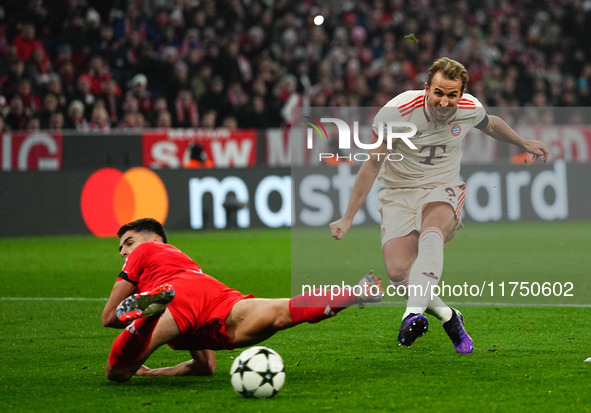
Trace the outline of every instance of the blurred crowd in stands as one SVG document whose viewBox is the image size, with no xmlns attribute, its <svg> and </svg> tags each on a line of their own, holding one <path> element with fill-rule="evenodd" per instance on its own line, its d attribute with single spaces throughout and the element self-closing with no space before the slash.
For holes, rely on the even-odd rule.
<svg viewBox="0 0 591 413">
<path fill-rule="evenodd" d="M 80 131 L 107 131 L 114 128 L 259 128 L 289 125 L 294 121 L 294 106 L 381 106 L 403 90 L 423 88 L 427 69 L 438 56 L 448 56 L 463 62 L 470 72 L 468 90 L 488 106 L 505 107 L 591 106 L 591 0 L 461 0 L 457 1 L 415 0 L 298 0 L 7 0 L 0 3 L 0 130 L 76 129 Z M 314 16 L 323 15 L 324 23 L 316 26 Z M 412 33 L 419 43 L 404 37 Z"/>
</svg>

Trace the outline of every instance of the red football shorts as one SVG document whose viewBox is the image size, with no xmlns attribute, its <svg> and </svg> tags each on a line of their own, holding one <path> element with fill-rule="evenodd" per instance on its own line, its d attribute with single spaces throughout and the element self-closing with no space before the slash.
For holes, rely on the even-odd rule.
<svg viewBox="0 0 591 413">
<path fill-rule="evenodd" d="M 171 282 L 175 289 L 176 294 L 168 307 L 182 334 L 168 343 L 170 347 L 176 350 L 195 350 L 210 349 L 214 350 L 235 348 L 234 343 L 226 333 L 225 321 L 235 303 L 243 299 L 254 298 L 254 295 L 245 295 L 234 289 L 229 288 L 219 281 L 205 274 L 195 279 L 195 273 L 186 278 L 180 277 Z"/>
</svg>

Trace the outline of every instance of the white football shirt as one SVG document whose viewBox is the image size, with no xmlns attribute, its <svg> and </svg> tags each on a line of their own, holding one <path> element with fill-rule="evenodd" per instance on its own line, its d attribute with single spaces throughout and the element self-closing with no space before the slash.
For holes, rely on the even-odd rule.
<svg viewBox="0 0 591 413">
<path fill-rule="evenodd" d="M 394 139 L 392 148 L 387 152 L 402 154 L 403 160 L 385 160 L 378 175 L 378 184 L 383 187 L 396 188 L 433 188 L 457 181 L 459 177 L 463 140 L 470 129 L 479 124 L 487 115 L 481 103 L 472 95 L 464 93 L 457 106 L 456 112 L 448 122 L 437 122 L 430 116 L 426 103 L 427 93 L 423 90 L 413 90 L 402 93 L 391 100 L 376 114 L 372 127 L 375 137 L 379 136 L 380 127 L 383 131 L 384 142 L 386 142 L 386 123 L 392 121 L 412 122 L 417 128 L 417 134 L 409 140 L 418 148 L 412 150 L 401 139 Z M 400 156 L 391 156 L 390 159 L 400 159 Z"/>
</svg>

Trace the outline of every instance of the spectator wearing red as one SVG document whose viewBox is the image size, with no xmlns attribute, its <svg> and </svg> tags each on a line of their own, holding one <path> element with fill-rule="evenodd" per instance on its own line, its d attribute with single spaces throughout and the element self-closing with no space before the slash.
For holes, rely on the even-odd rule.
<svg viewBox="0 0 591 413">
<path fill-rule="evenodd" d="M 162 96 L 155 99 L 151 110 L 147 118 L 150 125 L 155 126 L 159 123 L 160 115 L 162 112 L 166 112 L 170 118 L 171 125 L 166 127 L 172 127 L 172 118 L 169 111 L 168 107 L 168 103 L 166 99 Z"/>
<path fill-rule="evenodd" d="M 102 101 L 98 101 L 95 105 L 92 110 L 91 119 L 89 125 L 89 130 L 93 132 L 106 132 L 110 131 L 110 122 L 108 114 Z"/>
<path fill-rule="evenodd" d="M 91 87 L 92 80 L 87 74 L 83 74 L 78 77 L 77 84 L 77 88 L 74 94 L 74 99 L 79 100 L 83 103 L 86 109 L 85 116 L 89 117 L 88 110 L 93 107 L 97 97 L 93 93 Z"/>
<path fill-rule="evenodd" d="M 69 44 L 65 43 L 59 46 L 57 53 L 57 57 L 53 61 L 53 66 L 55 70 L 59 70 L 65 62 L 71 62 L 73 57 L 72 48 Z"/>
<path fill-rule="evenodd" d="M 35 26 L 29 22 L 25 22 L 21 27 L 20 34 L 15 37 L 13 41 L 13 45 L 15 46 L 17 55 L 23 62 L 27 62 L 31 56 L 34 50 L 38 48 L 44 50 L 42 43 L 38 40 L 36 38 Z"/>
<path fill-rule="evenodd" d="M 87 40 L 85 34 L 86 26 L 85 17 L 75 14 L 64 21 L 62 30 L 58 40 L 60 44 L 67 44 L 71 46 L 72 54 L 70 59 L 73 63 L 77 70 L 81 70 L 86 59 L 87 61 L 89 49 L 86 42 Z"/>
<path fill-rule="evenodd" d="M 21 130 L 25 129 L 28 123 L 29 117 L 25 112 L 22 100 L 20 96 L 16 95 L 10 100 L 8 115 L 7 113 L 6 118 L 6 123 L 11 130 Z"/>
<path fill-rule="evenodd" d="M 199 120 L 198 108 L 196 103 L 192 96 L 190 91 L 185 89 L 180 91 L 174 105 L 174 112 L 173 126 L 183 128 L 197 128 Z"/>
<path fill-rule="evenodd" d="M 127 92 L 127 96 L 132 96 L 137 99 L 139 106 L 139 111 L 147 118 L 151 111 L 153 106 L 153 99 L 151 94 L 147 88 L 148 82 L 147 78 L 144 74 L 140 73 L 135 75 L 132 79 L 130 83 L 131 89 Z"/>
<path fill-rule="evenodd" d="M 230 104 L 232 112 L 235 113 L 239 110 L 246 104 L 248 103 L 249 99 L 240 82 L 233 82 L 228 86 L 227 97 L 228 101 Z"/>
<path fill-rule="evenodd" d="M 120 87 L 117 84 L 114 79 L 109 79 L 104 82 L 103 87 L 103 93 L 99 95 L 99 99 L 103 101 L 110 120 L 112 125 L 115 125 L 119 123 L 121 116 L 122 94 Z"/>
<path fill-rule="evenodd" d="M 53 70 L 50 59 L 42 48 L 35 48 L 27 64 L 27 74 L 33 81 L 37 91 L 41 90 L 46 91 L 50 76 L 53 72 Z"/>
<path fill-rule="evenodd" d="M 108 80 L 112 77 L 106 64 L 104 59 L 100 56 L 96 55 L 91 57 L 88 68 L 87 72 L 84 74 L 88 76 L 90 83 L 90 89 L 92 94 L 96 96 L 103 93 L 103 86 L 104 82 Z"/>
<path fill-rule="evenodd" d="M 88 132 L 90 128 L 88 123 L 84 115 L 85 108 L 83 103 L 79 100 L 75 100 L 71 102 L 68 108 L 68 114 L 66 122 L 66 128 L 71 129 L 75 129 L 84 132 Z"/>
<path fill-rule="evenodd" d="M 59 73 L 62 91 L 69 101 L 73 99 L 76 92 L 77 86 L 77 81 L 75 69 L 74 65 L 72 61 L 64 61 L 61 65 L 59 69 Z"/>
<path fill-rule="evenodd" d="M 277 89 L 277 95 L 282 106 L 281 109 L 281 115 L 285 124 L 292 125 L 296 122 L 294 109 L 297 107 L 302 107 L 307 99 L 306 95 L 304 95 L 297 93 L 297 82 L 295 76 L 290 74 L 283 77 L 280 82 Z"/>
<path fill-rule="evenodd" d="M 309 16 L 310 9 L 294 3 L 277 2 L 269 7 L 255 1 L 250 8 L 235 3 L 222 14 L 214 2 L 176 2 L 131 0 L 115 2 L 112 6 L 79 0 L 57 1 L 23 0 L 20 8 L 0 6 L 0 91 L 10 103 L 22 74 L 15 77 L 10 68 L 17 56 L 31 65 L 36 45 L 41 43 L 52 59 L 54 71 L 69 74 L 62 84 L 63 94 L 72 101 L 80 71 L 89 56 L 100 55 L 107 61 L 112 75 L 123 88 L 140 71 L 150 79 L 150 92 L 166 97 L 174 119 L 174 103 L 180 89 L 191 88 L 201 113 L 215 108 L 219 119 L 240 114 L 229 105 L 226 85 L 236 82 L 251 95 L 264 95 L 273 126 L 288 123 L 295 98 L 281 79 L 288 75 L 295 75 L 297 96 L 314 98 L 315 106 L 330 105 L 344 91 L 347 105 L 380 106 L 401 89 L 420 88 L 424 80 L 415 68 L 426 66 L 435 56 L 446 55 L 467 62 L 468 69 L 474 74 L 470 88 L 476 88 L 485 83 L 478 78 L 498 65 L 502 82 L 481 95 L 486 102 L 498 106 L 535 104 L 545 94 L 548 105 L 588 105 L 591 100 L 591 75 L 582 73 L 591 55 L 586 34 L 591 19 L 582 19 L 586 14 L 581 2 L 571 5 L 560 2 L 529 2 L 519 0 L 506 7 L 480 6 L 458 7 L 456 21 L 446 15 L 430 15 L 428 9 L 412 6 L 401 8 L 386 0 L 374 0 L 370 8 L 359 6 L 345 12 L 330 10 L 325 15 L 328 24 L 314 27 Z M 214 76 L 221 76 L 223 94 L 210 92 Z M 420 42 L 418 46 L 401 34 L 414 33 Z M 550 82 L 545 90 L 538 90 L 538 77 Z M 36 88 L 35 76 L 26 71 L 39 95 L 46 90 Z M 479 33 L 486 33 L 486 40 L 480 39 Z M 91 88 L 96 95 L 97 89 L 93 81 Z M 256 91 L 262 85 L 268 92 Z M 530 21 L 528 25 L 520 25 L 519 21 Z M 568 85 L 571 76 L 576 84 Z M 101 14 L 88 7 L 94 5 Z M 3 8 L 7 14 L 2 21 Z"/>
<path fill-rule="evenodd" d="M 20 81 L 18 85 L 17 94 L 22 100 L 23 108 L 24 112 L 30 117 L 34 114 L 41 109 L 41 101 L 39 97 L 33 92 L 32 88 L 31 81 L 25 78 Z"/>
</svg>

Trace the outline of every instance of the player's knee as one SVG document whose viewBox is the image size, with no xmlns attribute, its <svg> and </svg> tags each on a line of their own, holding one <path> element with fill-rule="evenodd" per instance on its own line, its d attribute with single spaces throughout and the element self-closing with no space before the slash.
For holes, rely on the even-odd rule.
<svg viewBox="0 0 591 413">
<path fill-rule="evenodd" d="M 407 281 L 409 276 L 410 269 L 396 264 L 390 264 L 386 263 L 385 268 L 386 266 L 386 271 L 390 280 L 395 283 L 403 283 Z"/>
<path fill-rule="evenodd" d="M 213 375 L 216 369 L 216 359 L 215 352 L 211 350 L 202 350 L 198 351 L 191 351 L 190 353 L 193 359 L 184 364 L 189 368 L 186 375 L 191 375 L 206 376 Z"/>
<path fill-rule="evenodd" d="M 209 376 L 214 374 L 216 369 L 216 362 L 215 358 L 210 358 L 205 360 L 193 360 L 189 366 L 191 369 L 188 375 L 205 376 Z"/>
<path fill-rule="evenodd" d="M 136 369 L 132 366 L 126 367 L 122 365 L 120 366 L 113 367 L 117 362 L 110 358 L 105 367 L 105 375 L 108 380 L 121 383 L 128 381 L 132 378 L 135 373 Z"/>
<path fill-rule="evenodd" d="M 273 314 L 273 321 L 272 325 L 275 330 L 281 330 L 293 326 L 293 321 L 290 314 L 288 301 L 283 302 L 278 302 L 274 309 Z"/>
<path fill-rule="evenodd" d="M 197 366 L 192 367 L 186 374 L 185 372 L 186 375 L 197 376 L 210 376 L 214 374 L 216 369 L 216 364 L 215 360 L 213 361 L 209 361 L 205 363 L 202 363 Z"/>
<path fill-rule="evenodd" d="M 131 373 L 126 371 L 116 370 L 108 368 L 105 371 L 105 375 L 108 380 L 116 382 L 121 383 L 128 381 L 133 377 L 133 373 Z"/>
</svg>

